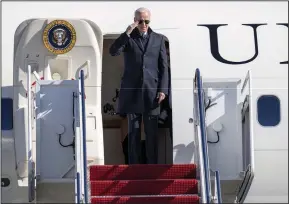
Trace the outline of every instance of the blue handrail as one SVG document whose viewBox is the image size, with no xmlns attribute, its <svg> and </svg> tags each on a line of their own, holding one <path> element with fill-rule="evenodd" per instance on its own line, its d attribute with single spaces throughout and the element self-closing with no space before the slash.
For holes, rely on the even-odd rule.
<svg viewBox="0 0 289 204">
<path fill-rule="evenodd" d="M 217 195 L 217 203 L 220 204 L 222 203 L 221 189 L 220 180 L 219 171 L 217 171 L 215 172 L 216 182 L 216 187 L 217 193 L 216 191 Z"/>
<path fill-rule="evenodd" d="M 80 196 L 80 175 L 77 171 L 76 177 L 77 183 L 77 204 L 80 204 L 80 199 L 81 201 Z"/>
<path fill-rule="evenodd" d="M 207 148 L 207 140 L 206 133 L 205 120 L 204 113 L 205 115 L 204 101 L 202 91 L 203 90 L 201 78 L 200 70 L 197 68 L 195 72 L 195 77 L 197 85 L 198 105 L 200 120 L 201 139 L 202 145 L 203 160 L 205 176 L 205 188 L 206 192 L 205 192 L 207 203 L 211 202 L 210 201 L 210 183 L 209 172 Z"/>
<path fill-rule="evenodd" d="M 83 177 L 84 183 L 84 195 L 85 203 L 88 203 L 88 196 L 87 179 L 87 156 L 86 139 L 86 118 L 85 101 L 85 96 L 84 79 L 84 72 L 82 69 L 80 73 L 81 86 L 81 90 L 82 106 L 82 121 L 83 145 L 83 173 L 84 179 Z"/>
</svg>

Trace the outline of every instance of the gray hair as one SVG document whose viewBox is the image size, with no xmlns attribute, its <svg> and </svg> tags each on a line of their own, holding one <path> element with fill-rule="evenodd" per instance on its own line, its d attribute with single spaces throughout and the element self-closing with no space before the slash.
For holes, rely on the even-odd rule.
<svg viewBox="0 0 289 204">
<path fill-rule="evenodd" d="M 149 15 L 150 17 L 151 13 L 150 10 L 146 8 L 142 7 L 140 8 L 138 8 L 135 12 L 135 17 L 139 14 L 145 12 L 147 12 Z"/>
</svg>

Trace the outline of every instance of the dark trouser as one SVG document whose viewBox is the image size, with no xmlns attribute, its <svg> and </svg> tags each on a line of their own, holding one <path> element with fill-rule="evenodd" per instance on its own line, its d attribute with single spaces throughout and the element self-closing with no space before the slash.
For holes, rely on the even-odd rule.
<svg viewBox="0 0 289 204">
<path fill-rule="evenodd" d="M 147 164 L 157 164 L 158 154 L 158 139 L 157 135 L 158 129 L 158 117 L 157 115 L 139 114 L 128 114 L 128 138 L 129 160 L 129 164 L 140 164 L 141 162 L 141 128 L 142 118 L 144 121 L 144 130 L 146 137 L 145 143 L 146 149 L 146 160 Z"/>
<path fill-rule="evenodd" d="M 127 134 L 123 142 L 122 143 L 123 152 L 124 154 L 125 164 L 129 164 L 129 160 L 128 147 L 128 134 Z M 147 163 L 146 160 L 145 142 L 145 140 L 141 140 L 141 162 L 142 164 L 146 164 Z"/>
</svg>

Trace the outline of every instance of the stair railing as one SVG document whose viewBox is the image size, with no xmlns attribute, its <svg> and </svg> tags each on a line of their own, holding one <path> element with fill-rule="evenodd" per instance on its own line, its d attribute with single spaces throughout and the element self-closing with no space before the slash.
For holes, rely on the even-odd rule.
<svg viewBox="0 0 289 204">
<path fill-rule="evenodd" d="M 83 175 L 83 147 L 82 142 L 83 144 L 82 129 L 82 122 L 81 124 L 82 119 L 81 106 L 82 106 L 80 86 L 80 82 L 77 83 L 79 83 L 79 87 L 78 94 L 73 96 L 75 101 L 76 99 L 76 104 L 77 104 L 76 108 L 75 121 L 75 170 L 76 168 L 75 177 L 75 203 L 79 204 L 84 202 L 83 201 L 84 192 Z"/>
<path fill-rule="evenodd" d="M 253 173 L 250 163 L 247 168 L 245 173 L 244 178 L 238 189 L 238 191 L 234 203 L 243 203 L 247 195 L 253 181 L 254 177 L 254 171 Z"/>
<path fill-rule="evenodd" d="M 200 180 L 201 184 L 201 195 L 202 203 L 210 203 L 211 192 L 210 185 L 210 177 L 209 166 L 208 153 L 207 146 L 206 131 L 204 121 L 205 121 L 204 114 L 204 110 L 202 82 L 200 72 L 200 70 L 196 68 L 195 75 L 194 90 L 196 91 L 196 95 L 194 96 L 195 106 L 197 107 L 195 111 L 195 118 L 194 116 L 195 121 L 198 120 L 198 123 L 196 125 L 197 130 L 196 132 L 197 136 L 196 138 L 198 147 L 199 159 Z"/>
<path fill-rule="evenodd" d="M 76 134 L 77 132 L 76 139 L 76 167 L 75 196 L 76 194 L 75 202 L 79 204 L 80 203 L 89 203 L 88 196 L 87 169 L 87 161 L 86 134 L 86 119 L 85 100 L 84 77 L 84 72 L 85 71 L 81 70 L 79 80 L 79 94 L 77 98 L 78 98 L 78 114 L 77 116 L 78 120 L 76 120 L 76 130 L 77 128 Z"/>
<path fill-rule="evenodd" d="M 28 198 L 29 202 L 32 202 L 35 198 L 35 167 L 34 162 L 32 156 L 32 150 L 33 152 L 32 145 L 32 134 L 33 130 L 32 129 L 32 125 L 33 119 L 32 121 L 33 111 L 33 100 L 31 84 L 31 65 L 28 65 L 27 68 L 27 118 L 28 116 L 27 125 L 27 151 L 28 173 Z"/>
<path fill-rule="evenodd" d="M 88 171 L 87 166 L 87 156 L 86 137 L 86 116 L 85 99 L 85 95 L 84 76 L 84 72 L 85 71 L 81 70 L 80 75 L 80 88 L 81 102 L 82 100 L 81 107 L 82 119 L 81 124 L 82 122 L 82 139 L 83 161 L 83 173 L 84 199 L 85 203 L 89 203 L 88 198 L 88 194 L 87 171 Z"/>
<path fill-rule="evenodd" d="M 222 202 L 221 187 L 220 180 L 219 171 L 212 171 L 212 172 L 214 175 L 214 181 L 213 179 L 214 186 L 214 190 L 212 191 L 213 197 L 213 201 L 211 202 L 219 204 L 223 203 Z"/>
<path fill-rule="evenodd" d="M 222 203 L 221 196 L 221 192 L 219 172 L 218 171 L 214 172 L 215 174 L 214 189 L 214 193 L 212 193 L 211 188 L 211 180 L 209 158 L 208 153 L 207 136 L 205 120 L 205 114 L 203 86 L 202 78 L 199 69 L 196 69 L 195 73 L 194 90 L 194 103 L 195 111 L 194 109 L 195 132 L 196 136 L 195 138 L 197 149 L 198 155 L 199 153 L 198 161 L 200 173 L 201 189 L 201 195 L 202 203 Z"/>
<path fill-rule="evenodd" d="M 245 171 L 241 173 L 243 173 L 243 179 L 241 184 L 240 185 L 236 195 L 235 203 L 242 203 L 244 202 L 253 181 L 254 177 L 254 122 L 253 105 L 252 97 L 253 93 L 252 80 L 252 75 L 251 70 L 248 70 L 248 71 L 244 80 L 241 91 L 242 97 L 244 98 L 242 110 L 242 125 L 246 125 L 249 129 L 249 133 L 247 135 L 246 130 L 243 136 L 243 166 Z M 245 116 L 247 115 L 248 117 Z"/>
</svg>

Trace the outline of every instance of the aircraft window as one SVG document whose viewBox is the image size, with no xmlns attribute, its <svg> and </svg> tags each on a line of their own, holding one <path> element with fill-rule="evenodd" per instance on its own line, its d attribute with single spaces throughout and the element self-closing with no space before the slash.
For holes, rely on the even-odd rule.
<svg viewBox="0 0 289 204">
<path fill-rule="evenodd" d="M 263 126 L 274 126 L 278 125 L 281 119 L 280 101 L 276 96 L 272 95 L 264 95 L 260 97 L 257 102 L 257 109 L 258 119 L 259 123 Z"/>
<path fill-rule="evenodd" d="M 2 98 L 1 101 L 1 122 L 2 130 L 12 130 L 13 128 L 13 99 L 9 98 Z"/>
</svg>

